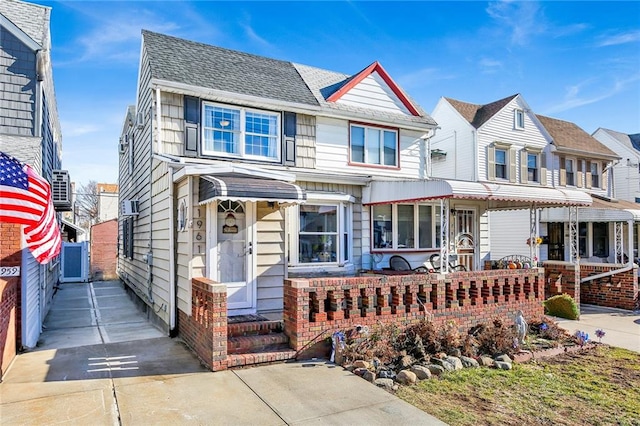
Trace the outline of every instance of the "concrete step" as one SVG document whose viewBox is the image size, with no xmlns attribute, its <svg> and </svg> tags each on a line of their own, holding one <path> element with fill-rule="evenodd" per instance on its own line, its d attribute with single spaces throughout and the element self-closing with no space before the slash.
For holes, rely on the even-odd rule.
<svg viewBox="0 0 640 426">
<path fill-rule="evenodd" d="M 268 351 L 255 353 L 233 354 L 227 356 L 227 366 L 229 369 L 266 364 L 280 363 L 295 359 L 296 355 L 296 351 L 286 348 L 281 348 Z"/>
<path fill-rule="evenodd" d="M 270 350 L 274 348 L 288 348 L 288 337 L 283 333 L 271 333 L 269 334 L 255 335 L 228 337 L 227 340 L 227 353 L 231 354 L 256 353 Z"/>
</svg>

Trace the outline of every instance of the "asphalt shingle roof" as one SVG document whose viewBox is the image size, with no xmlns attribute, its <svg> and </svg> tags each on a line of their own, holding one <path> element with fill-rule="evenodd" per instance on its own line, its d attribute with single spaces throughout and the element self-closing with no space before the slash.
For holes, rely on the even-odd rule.
<svg viewBox="0 0 640 426">
<path fill-rule="evenodd" d="M 449 98 L 445 98 L 469 123 L 477 129 L 480 127 L 515 98 L 519 94 L 516 94 L 500 100 L 484 105 L 473 104 Z"/>
<path fill-rule="evenodd" d="M 539 120 L 552 138 L 555 145 L 559 148 L 563 148 L 576 151 L 580 151 L 591 154 L 599 154 L 618 158 L 617 154 L 608 148 L 575 124 L 570 122 L 544 116 L 536 115 Z"/>
<path fill-rule="evenodd" d="M 349 81 L 352 76 L 299 64 L 264 57 L 218 47 L 143 30 L 143 38 L 150 65 L 152 78 L 199 87 L 208 88 L 234 93 L 319 107 L 327 111 L 341 111 L 372 119 L 384 119 L 415 124 L 428 124 L 435 125 L 435 121 L 414 102 L 411 102 L 422 115 L 417 117 L 346 105 L 325 101 L 329 96 Z"/>
<path fill-rule="evenodd" d="M 628 147 L 636 150 L 640 150 L 640 134 L 627 134 L 608 129 L 601 129 L 621 143 Z"/>
<path fill-rule="evenodd" d="M 49 7 L 38 5 L 15 0 L 0 0 L 0 13 L 4 16 L 20 29 L 34 41 L 41 46 L 43 46 L 47 37 L 49 28 L 48 24 L 51 8 Z"/>
</svg>

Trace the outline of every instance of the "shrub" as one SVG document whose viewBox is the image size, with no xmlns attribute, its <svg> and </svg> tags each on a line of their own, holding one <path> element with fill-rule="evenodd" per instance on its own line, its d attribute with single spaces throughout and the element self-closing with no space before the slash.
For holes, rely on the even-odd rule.
<svg viewBox="0 0 640 426">
<path fill-rule="evenodd" d="M 479 326 L 473 329 L 473 334 L 476 340 L 479 354 L 487 354 L 493 356 L 497 354 L 510 354 L 514 352 L 514 341 L 517 337 L 512 327 L 505 326 L 503 321 L 499 318 L 495 318 L 491 324 Z"/>
<path fill-rule="evenodd" d="M 573 298 L 567 294 L 560 295 L 557 295 L 550 298 L 543 302 L 543 306 L 545 307 L 545 314 L 572 320 L 575 320 L 579 318 L 579 310 L 577 305 Z"/>
<path fill-rule="evenodd" d="M 534 319 L 529 322 L 529 329 L 530 333 L 544 339 L 558 341 L 569 340 L 571 336 L 567 331 L 559 327 L 557 323 L 550 319 L 543 317 Z"/>
</svg>

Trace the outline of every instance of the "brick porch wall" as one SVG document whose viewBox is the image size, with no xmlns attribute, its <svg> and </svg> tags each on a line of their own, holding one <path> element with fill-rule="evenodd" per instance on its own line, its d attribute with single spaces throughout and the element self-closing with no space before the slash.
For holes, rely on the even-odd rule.
<svg viewBox="0 0 640 426">
<path fill-rule="evenodd" d="M 602 278 L 580 284 L 579 280 L 586 277 L 622 268 L 621 264 L 581 264 L 579 272 L 575 265 L 564 262 L 555 262 L 549 261 L 544 263 L 545 271 L 545 288 L 546 296 L 550 297 L 559 294 L 566 293 L 573 297 L 578 304 L 582 303 L 630 310 L 634 309 L 634 302 L 639 290 L 638 283 L 638 270 L 635 266 L 632 270 L 614 275 L 610 277 Z"/>
<path fill-rule="evenodd" d="M 21 313 L 20 309 L 21 291 L 21 275 L 13 277 L 6 277 L 0 278 L 0 380 L 4 375 L 7 369 L 17 353 L 17 349 L 21 344 Z M 3 267 L 20 266 L 22 261 L 21 238 L 22 233 L 20 224 L 0 223 L 0 233 L 2 237 L 0 244 L 0 263 Z"/>
<path fill-rule="evenodd" d="M 194 352 L 205 366 L 214 371 L 227 370 L 227 291 L 225 285 L 217 283 L 206 278 L 192 278 L 192 311 L 190 315 L 178 309 L 178 325 L 179 335 L 183 340 Z"/>
<path fill-rule="evenodd" d="M 544 285 L 544 270 L 536 268 L 525 270 L 502 270 L 458 272 L 445 275 L 427 274 L 299 279 L 285 280 L 284 320 L 285 332 L 290 340 L 290 347 L 299 352 L 303 358 L 306 352 L 314 353 L 313 347 L 335 331 L 349 329 L 359 325 L 368 325 L 393 323 L 406 324 L 417 322 L 426 317 L 439 325 L 449 320 L 455 320 L 463 333 L 476 324 L 487 322 L 497 316 L 514 319 L 517 311 L 521 310 L 526 318 L 534 318 L 543 315 Z"/>
</svg>

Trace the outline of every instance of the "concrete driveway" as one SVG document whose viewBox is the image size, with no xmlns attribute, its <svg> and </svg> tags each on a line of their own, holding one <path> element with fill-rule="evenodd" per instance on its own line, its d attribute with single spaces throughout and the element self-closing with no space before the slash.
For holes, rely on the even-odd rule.
<svg viewBox="0 0 640 426">
<path fill-rule="evenodd" d="M 171 339 L 152 326 L 136 308 L 118 281 L 64 284 L 56 295 L 37 349 L 17 356 L 0 386 L 0 423 L 16 425 L 77 424 L 110 425 L 197 424 L 228 425 L 343 425 L 440 425 L 444 423 L 339 367 L 324 361 L 300 362 L 213 373 L 206 370 L 179 339 Z"/>
</svg>

